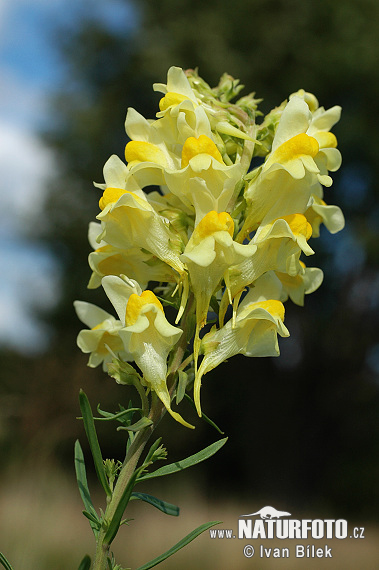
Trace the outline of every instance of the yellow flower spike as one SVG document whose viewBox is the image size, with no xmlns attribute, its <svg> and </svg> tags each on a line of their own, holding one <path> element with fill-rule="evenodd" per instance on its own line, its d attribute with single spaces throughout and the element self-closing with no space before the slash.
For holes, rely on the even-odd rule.
<svg viewBox="0 0 379 570">
<path fill-rule="evenodd" d="M 148 142 L 142 141 L 130 141 L 125 148 L 125 158 L 128 163 L 129 167 L 142 162 L 152 162 L 164 166 L 168 165 L 166 159 L 164 152 L 160 148 L 153 144 Z"/>
<path fill-rule="evenodd" d="M 185 100 L 188 100 L 188 97 L 179 93 L 172 92 L 168 92 L 159 102 L 159 107 L 160 111 L 164 111 L 170 107 L 175 105 L 175 106 L 179 104 Z"/>
<path fill-rule="evenodd" d="M 163 313 L 163 308 L 160 302 L 153 292 L 149 290 L 144 290 L 140 296 L 134 293 L 130 296 L 126 307 L 125 320 L 125 325 L 128 326 L 135 324 L 140 314 L 141 310 L 143 306 L 148 304 L 152 304 L 159 308 Z"/>
<path fill-rule="evenodd" d="M 189 137 L 185 142 L 183 146 L 182 153 L 181 166 L 182 168 L 186 167 L 189 163 L 190 159 L 200 154 L 207 154 L 211 156 L 215 159 L 222 164 L 224 164 L 221 154 L 217 148 L 215 144 L 207 135 L 201 135 L 197 138 L 193 137 Z"/>
<path fill-rule="evenodd" d="M 297 158 L 303 155 L 308 155 L 314 158 L 319 151 L 319 145 L 316 139 L 304 133 L 300 133 L 282 144 L 276 149 L 270 158 L 270 162 L 275 162 L 284 163 Z"/>
</svg>

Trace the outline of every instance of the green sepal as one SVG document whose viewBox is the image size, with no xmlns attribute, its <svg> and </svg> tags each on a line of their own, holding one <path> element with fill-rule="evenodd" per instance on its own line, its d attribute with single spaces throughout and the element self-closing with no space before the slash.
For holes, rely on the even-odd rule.
<svg viewBox="0 0 379 570">
<path fill-rule="evenodd" d="M 137 492 L 133 492 L 131 496 L 131 500 L 138 499 L 148 503 L 164 513 L 173 516 L 179 516 L 180 509 L 175 505 L 169 503 L 165 501 L 159 499 L 151 495 Z"/>
<path fill-rule="evenodd" d="M 80 564 L 78 570 L 90 570 L 91 566 L 91 559 L 89 555 L 85 555 Z"/>
<path fill-rule="evenodd" d="M 205 531 L 214 526 L 221 523 L 221 521 L 211 521 L 213 522 L 206 523 L 198 527 L 173 546 L 173 547 L 161 555 L 140 567 L 136 570 L 148 570 L 153 567 L 159 564 L 177 552 L 185 546 L 194 540 L 198 536 Z"/>
<path fill-rule="evenodd" d="M 152 420 L 151 420 L 145 416 L 144 416 L 134 424 L 129 426 L 118 426 L 117 431 L 125 430 L 135 432 L 139 431 L 153 424 Z"/>
<path fill-rule="evenodd" d="M 6 558 L 1 552 L 0 554 L 0 564 L 7 570 L 13 570 L 13 568 L 9 562 Z"/>
<path fill-rule="evenodd" d="M 91 526 L 95 536 L 97 538 L 97 532 L 100 527 L 100 522 L 96 511 L 93 505 L 88 487 L 85 464 L 83 452 L 78 439 L 75 443 L 75 468 L 77 481 L 81 497 L 86 510 L 83 514 L 87 512 L 92 518 L 86 515 L 89 520 L 94 522 Z"/>
<path fill-rule="evenodd" d="M 223 436 L 225 432 L 222 431 L 213 420 L 210 419 L 207 415 L 202 412 L 202 414 L 201 418 L 210 425 L 214 428 Z M 196 411 L 196 407 L 194 402 L 191 397 L 187 394 L 183 395 Z"/>
<path fill-rule="evenodd" d="M 125 385 L 133 385 L 137 382 L 141 382 L 142 379 L 140 375 L 133 366 L 126 362 L 120 360 L 116 358 L 113 358 L 111 363 L 108 364 L 108 373 L 118 384 Z"/>
<path fill-rule="evenodd" d="M 199 452 L 183 460 L 162 467 L 151 473 L 148 473 L 139 477 L 138 476 L 138 481 L 146 480 L 174 473 L 182 470 L 197 464 L 205 460 L 209 457 L 215 454 L 226 442 L 228 438 L 224 438 L 216 442 L 205 448 Z"/>
<path fill-rule="evenodd" d="M 86 395 L 81 389 L 80 391 L 79 398 L 83 421 L 93 458 L 98 479 L 102 486 L 106 494 L 110 497 L 112 493 L 107 480 L 104 467 L 103 460 L 96 432 L 94 421 L 90 404 Z"/>
</svg>

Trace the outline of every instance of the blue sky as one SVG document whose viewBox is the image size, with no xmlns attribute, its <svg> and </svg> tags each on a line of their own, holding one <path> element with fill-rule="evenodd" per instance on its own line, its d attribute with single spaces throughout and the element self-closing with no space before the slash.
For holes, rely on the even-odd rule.
<svg viewBox="0 0 379 570">
<path fill-rule="evenodd" d="M 53 154 L 43 144 L 38 135 L 38 129 L 46 125 L 52 119 L 49 109 L 49 96 L 64 79 L 64 67 L 54 43 L 54 31 L 62 27 L 70 31 L 84 18 L 99 18 L 118 33 L 124 34 L 137 25 L 137 14 L 127 2 L 120 0 L 31 0 L 0 0 L 0 197 L 2 207 L 0 211 L 0 226 L 2 278 L 0 282 L 0 344 L 16 348 L 26 353 L 34 353 L 45 349 L 49 339 L 49 331 L 40 326 L 33 316 L 33 307 L 48 307 L 52 305 L 59 289 L 59 268 L 49 251 L 33 242 L 33 225 L 42 223 L 41 210 L 46 182 L 54 171 L 55 162 Z"/>
</svg>

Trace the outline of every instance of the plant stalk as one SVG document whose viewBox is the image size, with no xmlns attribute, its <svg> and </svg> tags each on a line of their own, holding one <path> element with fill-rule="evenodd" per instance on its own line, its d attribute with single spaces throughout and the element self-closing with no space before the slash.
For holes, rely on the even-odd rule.
<svg viewBox="0 0 379 570">
<path fill-rule="evenodd" d="M 105 521 L 111 521 L 114 515 L 118 505 L 129 482 L 135 471 L 139 459 L 147 442 L 161 418 L 166 411 L 160 400 L 151 412 L 149 417 L 154 423 L 138 432 L 127 453 L 116 483 L 112 496 L 107 506 L 104 517 Z M 107 570 L 107 558 L 109 551 L 110 544 L 108 544 L 104 541 L 107 529 L 103 528 L 99 533 L 97 541 L 93 570 Z"/>
</svg>

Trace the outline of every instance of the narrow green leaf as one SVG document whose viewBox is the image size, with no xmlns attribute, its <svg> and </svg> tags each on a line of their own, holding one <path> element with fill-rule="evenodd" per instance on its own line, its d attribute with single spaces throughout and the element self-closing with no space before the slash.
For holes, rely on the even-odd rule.
<svg viewBox="0 0 379 570">
<path fill-rule="evenodd" d="M 90 570 L 91 564 L 91 559 L 89 555 L 85 555 L 80 564 L 78 570 Z"/>
<path fill-rule="evenodd" d="M 180 471 L 189 467 L 197 464 L 205 460 L 209 457 L 215 454 L 226 442 L 228 438 L 224 438 L 216 442 L 205 448 L 199 452 L 183 460 L 162 467 L 151 473 L 148 473 L 138 478 L 139 481 L 145 480 L 174 473 Z"/>
<path fill-rule="evenodd" d="M 185 546 L 194 540 L 198 536 L 205 531 L 214 526 L 221 523 L 221 521 L 211 521 L 213 522 L 206 523 L 200 526 L 187 535 L 170 549 L 161 555 L 142 566 L 136 570 L 148 570 L 159 564 L 177 552 Z"/>
<path fill-rule="evenodd" d="M 209 418 L 206 414 L 202 413 L 201 419 L 202 419 L 208 423 L 213 427 L 222 435 L 224 435 L 224 433 L 217 425 L 214 421 Z M 184 396 L 194 409 L 196 409 L 196 406 L 194 402 L 191 397 L 187 394 L 184 394 Z"/>
<path fill-rule="evenodd" d="M 96 421 L 105 421 L 118 420 L 121 418 L 125 416 L 132 415 L 133 412 L 141 412 L 141 408 L 132 408 L 123 410 L 117 413 L 114 413 L 106 412 L 97 407 L 97 411 L 104 417 L 94 417 L 93 419 Z"/>
<path fill-rule="evenodd" d="M 89 514 L 93 517 L 92 519 L 88 516 L 86 514 L 87 518 L 96 522 L 96 524 L 91 524 L 91 527 L 96 537 L 97 535 L 97 531 L 100 526 L 100 522 L 93 504 L 91 499 L 87 481 L 85 465 L 82 449 L 78 440 L 75 443 L 75 466 L 76 476 L 78 484 L 80 494 L 87 512 Z"/>
<path fill-rule="evenodd" d="M 146 458 L 144 462 L 144 465 L 148 465 L 151 461 L 158 448 L 160 445 L 162 438 L 163 437 L 159 437 L 151 446 L 146 456 Z"/>
<path fill-rule="evenodd" d="M 144 416 L 134 424 L 129 426 L 119 426 L 116 431 L 121 431 L 123 430 L 135 432 L 139 431 L 144 428 L 147 427 L 153 423 L 150 419 L 145 416 Z"/>
<path fill-rule="evenodd" d="M 155 507 L 159 510 L 166 514 L 173 516 L 179 516 L 180 509 L 176 506 L 165 501 L 159 499 L 151 495 L 137 492 L 133 492 L 130 499 L 139 499 L 150 504 Z"/>
<path fill-rule="evenodd" d="M 176 308 L 178 307 L 178 303 L 173 301 L 168 301 L 170 300 L 165 299 L 162 297 L 157 296 L 158 300 L 164 305 L 166 305 L 171 306 Z"/>
<path fill-rule="evenodd" d="M 0 564 L 7 570 L 13 570 L 13 568 L 9 562 L 6 558 L 1 552 L 0 554 Z"/>
<path fill-rule="evenodd" d="M 80 406 L 83 418 L 83 422 L 90 446 L 98 479 L 108 497 L 112 495 L 105 473 L 101 451 L 98 440 L 90 404 L 85 393 L 81 389 L 79 396 Z"/>
<path fill-rule="evenodd" d="M 83 510 L 85 511 L 82 511 L 84 516 L 92 522 L 93 522 L 96 530 L 99 530 L 101 525 L 101 523 L 98 518 L 93 515 L 87 511 Z M 92 525 L 91 526 L 92 528 Z"/>
</svg>

